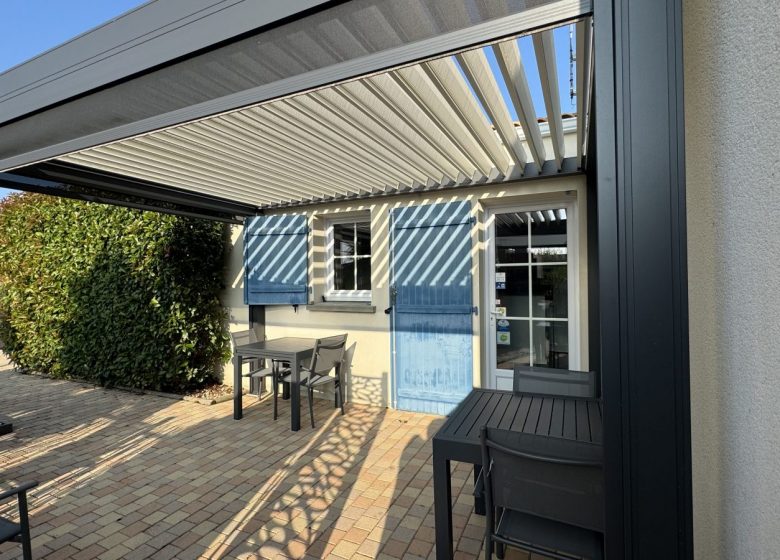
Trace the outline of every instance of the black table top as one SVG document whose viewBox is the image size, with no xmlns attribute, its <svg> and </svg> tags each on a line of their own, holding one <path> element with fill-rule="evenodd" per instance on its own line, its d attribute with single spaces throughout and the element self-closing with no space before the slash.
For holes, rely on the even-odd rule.
<svg viewBox="0 0 780 560">
<path fill-rule="evenodd" d="M 600 400 L 575 397 L 558 397 L 530 394 L 516 394 L 512 392 L 484 389 L 474 389 L 450 415 L 434 437 L 434 450 L 444 451 L 450 459 L 467 461 L 476 463 L 480 461 L 479 433 L 482 426 L 495 427 L 514 431 L 594 443 L 602 443 L 602 406 Z"/>
<path fill-rule="evenodd" d="M 277 353 L 295 354 L 313 351 L 316 340 L 311 338 L 285 337 L 237 346 L 236 353 L 242 356 L 269 353 L 279 354 Z"/>
</svg>

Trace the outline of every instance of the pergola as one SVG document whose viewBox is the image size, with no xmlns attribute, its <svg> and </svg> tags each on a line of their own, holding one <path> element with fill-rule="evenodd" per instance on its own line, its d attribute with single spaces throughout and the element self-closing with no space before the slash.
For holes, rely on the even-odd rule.
<svg viewBox="0 0 780 560">
<path fill-rule="evenodd" d="M 675 0 L 520 0 L 288 1 L 172 0 L 149 3 L 0 76 L 0 186 L 232 222 L 273 208 L 537 179 L 569 173 L 588 176 L 592 348 L 590 352 L 602 373 L 607 461 L 607 550 L 611 558 L 686 558 L 692 555 L 682 124 L 680 6 Z M 576 24 L 576 115 L 566 117 L 560 108 L 553 27 Z M 547 119 L 540 123 L 531 97 L 530 74 L 539 75 Z M 531 37 L 534 59 L 522 58 L 517 38 Z M 576 145 L 566 147 L 564 132 L 576 128 Z"/>
</svg>

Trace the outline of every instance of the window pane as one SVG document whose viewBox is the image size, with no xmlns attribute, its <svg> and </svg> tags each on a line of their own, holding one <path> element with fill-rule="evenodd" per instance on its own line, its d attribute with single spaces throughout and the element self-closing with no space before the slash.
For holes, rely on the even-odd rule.
<svg viewBox="0 0 780 560">
<path fill-rule="evenodd" d="M 354 255 L 354 224 L 334 224 L 333 227 L 334 249 L 334 256 L 350 256 Z"/>
<path fill-rule="evenodd" d="M 370 223 L 356 223 L 356 246 L 357 254 L 362 256 L 371 254 L 370 239 Z"/>
<path fill-rule="evenodd" d="M 533 303 L 532 312 L 534 317 L 545 317 L 568 318 L 568 298 L 567 265 L 555 265 L 553 266 L 532 266 L 532 283 Z"/>
<path fill-rule="evenodd" d="M 564 321 L 533 321 L 534 365 L 543 366 L 554 368 L 569 369 L 568 344 L 568 322 Z"/>
<path fill-rule="evenodd" d="M 371 290 L 371 258 L 359 258 L 357 261 L 357 290 Z"/>
<path fill-rule="evenodd" d="M 496 264 L 523 263 L 528 262 L 527 250 L 528 244 L 528 231 L 526 223 L 526 218 L 524 213 L 508 213 L 495 215 L 496 249 Z"/>
<path fill-rule="evenodd" d="M 334 259 L 334 289 L 339 290 L 355 290 L 355 279 L 354 274 L 355 270 L 354 259 L 350 257 L 345 258 L 338 258 Z"/>
<path fill-rule="evenodd" d="M 503 311 L 503 315 L 513 317 L 528 317 L 529 311 L 529 306 L 528 266 L 520 266 L 518 267 L 500 267 L 496 268 L 496 303 L 497 311 Z"/>
<path fill-rule="evenodd" d="M 530 365 L 530 348 L 529 321 L 525 320 L 512 320 L 497 318 L 496 337 L 496 346 L 497 368 L 512 370 L 515 364 L 526 365 Z"/>
<path fill-rule="evenodd" d="M 567 218 L 566 211 L 562 209 L 553 210 L 545 210 L 531 213 L 533 218 L 531 225 L 531 247 L 529 251 L 533 262 L 567 262 Z"/>
</svg>

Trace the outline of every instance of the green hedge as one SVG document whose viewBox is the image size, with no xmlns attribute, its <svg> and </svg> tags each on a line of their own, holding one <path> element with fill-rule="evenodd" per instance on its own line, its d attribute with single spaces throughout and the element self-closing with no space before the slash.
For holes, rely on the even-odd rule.
<svg viewBox="0 0 780 560">
<path fill-rule="evenodd" d="M 75 201 L 34 194 L 17 194 L 0 201 L 0 336 L 6 352 L 18 366 L 58 377 L 86 378 L 103 384 L 181 392 L 215 381 L 220 368 L 230 357 L 225 310 L 218 299 L 223 286 L 226 226 L 212 222 Z"/>
</svg>

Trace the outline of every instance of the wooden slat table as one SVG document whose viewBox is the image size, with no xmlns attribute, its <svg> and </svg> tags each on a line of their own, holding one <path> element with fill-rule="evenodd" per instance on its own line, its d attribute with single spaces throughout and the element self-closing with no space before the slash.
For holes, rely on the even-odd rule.
<svg viewBox="0 0 780 560">
<path fill-rule="evenodd" d="M 238 346 L 235 350 L 234 361 L 234 420 L 242 419 L 242 395 L 241 386 L 242 360 L 247 357 L 271 359 L 289 362 L 292 374 L 291 391 L 291 429 L 297 432 L 300 428 L 300 362 L 311 359 L 316 341 L 316 339 L 289 337 L 285 337 Z"/>
<path fill-rule="evenodd" d="M 602 444 L 602 408 L 600 400 L 571 397 L 557 397 L 483 389 L 474 389 L 451 414 L 433 438 L 433 465 L 436 538 L 436 560 L 452 559 L 453 552 L 450 461 L 457 461 L 480 465 L 481 459 L 479 433 L 482 426 L 492 427 L 527 433 Z"/>
</svg>

